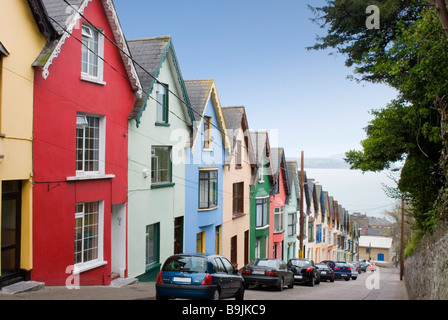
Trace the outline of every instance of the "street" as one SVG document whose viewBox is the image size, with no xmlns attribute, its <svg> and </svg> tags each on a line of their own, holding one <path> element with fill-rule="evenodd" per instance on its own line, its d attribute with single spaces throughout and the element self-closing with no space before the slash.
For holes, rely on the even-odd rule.
<svg viewBox="0 0 448 320">
<path fill-rule="evenodd" d="M 361 273 L 356 280 L 345 281 L 336 279 L 333 283 L 329 282 L 323 282 L 313 287 L 301 284 L 296 284 L 292 290 L 285 287 L 282 292 L 272 288 L 259 288 L 251 287 L 245 291 L 245 300 L 407 300 L 408 298 L 404 287 L 404 283 L 399 281 L 399 269 L 391 268 L 379 268 L 374 272 Z"/>
</svg>

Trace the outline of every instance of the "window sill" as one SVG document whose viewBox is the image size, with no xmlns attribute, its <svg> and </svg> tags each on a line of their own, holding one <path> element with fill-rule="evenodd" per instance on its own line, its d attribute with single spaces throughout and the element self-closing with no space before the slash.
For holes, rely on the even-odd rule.
<svg viewBox="0 0 448 320">
<path fill-rule="evenodd" d="M 246 215 L 246 213 L 242 212 L 238 212 L 240 213 L 236 213 L 232 215 L 232 219 L 236 219 L 242 217 Z"/>
<path fill-rule="evenodd" d="M 85 74 L 81 74 L 81 80 L 89 82 L 100 85 L 106 85 L 106 82 L 98 78 L 93 77 Z"/>
<path fill-rule="evenodd" d="M 284 230 L 277 230 L 279 231 L 274 231 L 273 234 L 280 234 L 284 233 Z"/>
<path fill-rule="evenodd" d="M 175 186 L 175 183 L 161 183 L 157 184 L 153 184 L 151 185 L 151 189 L 155 189 L 171 187 Z"/>
<path fill-rule="evenodd" d="M 198 210 L 199 212 L 206 211 L 211 211 L 219 208 L 219 206 L 213 206 L 215 207 L 205 208 L 199 208 Z"/>
<path fill-rule="evenodd" d="M 79 175 L 71 177 L 67 177 L 66 180 L 69 181 L 77 181 L 90 180 L 109 179 L 115 178 L 115 175 L 113 174 L 101 174 L 97 173 L 99 174 L 87 174 Z"/>
<path fill-rule="evenodd" d="M 256 230 L 263 230 L 269 228 L 269 224 L 266 224 L 268 225 L 257 227 L 256 226 Z"/>
<path fill-rule="evenodd" d="M 154 263 L 147 265 L 145 269 L 145 272 L 150 272 L 154 270 L 158 269 L 162 266 L 161 265 L 159 262 L 154 262 Z"/>
<path fill-rule="evenodd" d="M 96 261 L 91 261 L 86 263 L 78 264 L 80 265 L 75 265 L 74 268 L 73 274 L 76 275 L 76 274 L 80 274 L 87 271 L 103 266 L 107 264 L 107 261 L 103 261 L 95 260 Z"/>
<path fill-rule="evenodd" d="M 155 126 L 168 127 L 170 127 L 170 124 L 169 123 L 159 122 L 155 122 Z"/>
</svg>

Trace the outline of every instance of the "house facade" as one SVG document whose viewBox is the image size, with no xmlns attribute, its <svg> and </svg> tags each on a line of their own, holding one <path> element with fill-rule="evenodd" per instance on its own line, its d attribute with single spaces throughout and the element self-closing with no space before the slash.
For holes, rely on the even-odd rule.
<svg viewBox="0 0 448 320">
<path fill-rule="evenodd" d="M 276 178 L 272 165 L 269 137 L 267 131 L 261 130 L 250 130 L 254 153 L 254 158 L 257 164 L 256 169 L 252 176 L 251 191 L 250 236 L 250 259 L 259 258 L 269 258 L 271 252 L 269 244 L 270 238 L 270 225 L 274 223 L 270 215 L 270 196 L 271 186 L 275 184 Z"/>
<path fill-rule="evenodd" d="M 285 206 L 288 204 L 290 192 L 288 181 L 288 174 L 286 168 L 286 158 L 283 148 L 271 148 L 271 157 L 273 165 L 273 169 L 276 177 L 276 183 L 271 187 L 270 198 L 270 219 L 273 223 L 270 227 L 270 257 L 274 259 L 284 259 L 285 237 Z"/>
<path fill-rule="evenodd" d="M 223 216 L 224 200 L 223 171 L 226 164 L 226 155 L 230 154 L 230 144 L 217 90 L 214 80 L 209 79 L 203 80 L 185 80 L 195 119 L 191 141 L 186 153 L 185 172 L 185 227 L 188 232 L 185 237 L 185 252 L 192 253 L 222 253 Z"/>
<path fill-rule="evenodd" d="M 222 109 L 227 129 L 227 135 L 230 139 L 231 147 L 223 173 L 223 235 L 222 254 L 230 259 L 232 263 L 236 268 L 240 269 L 249 262 L 250 250 L 250 228 L 251 198 L 250 193 L 252 180 L 252 176 L 256 169 L 256 164 L 253 154 L 253 149 L 245 109 L 244 107 L 226 107 Z"/>
<path fill-rule="evenodd" d="M 285 243 L 284 253 L 285 251 L 284 260 L 286 261 L 290 259 L 298 257 L 298 252 L 300 243 L 297 238 L 298 234 L 299 235 L 297 226 L 298 225 L 300 194 L 297 165 L 297 162 L 293 161 L 288 161 L 286 164 L 286 169 L 288 173 L 288 184 L 290 188 L 290 192 L 289 199 L 285 207 L 285 238 L 284 245 Z"/>
<path fill-rule="evenodd" d="M 154 38 L 128 40 L 131 53 L 137 64 L 136 68 L 142 83 L 143 97 L 136 102 L 131 114 L 129 124 L 129 179 L 128 183 L 129 205 L 129 276 L 136 277 L 141 281 L 155 281 L 161 265 L 171 254 L 184 252 L 185 220 L 185 182 L 187 178 L 185 168 L 185 159 L 192 128 L 193 118 L 185 86 L 171 37 L 158 37 Z"/>
<path fill-rule="evenodd" d="M 24 279 L 29 280 L 31 271 L 33 267 L 33 254 L 32 231 L 33 219 L 32 212 L 32 193 L 33 171 L 32 163 L 34 71 L 32 65 L 35 59 L 43 49 L 47 41 L 51 41 L 55 33 L 42 11 L 43 7 L 41 1 L 27 1 L 5 0 L 0 3 L 0 158 L 0 221 L 1 225 L 0 234 L 1 253 L 0 258 L 0 288 L 6 284 Z"/>
<path fill-rule="evenodd" d="M 50 285 L 65 285 L 72 280 L 81 285 L 108 285 L 115 276 L 127 276 L 127 189 L 128 117 L 140 92 L 140 84 L 131 60 L 128 58 L 127 45 L 112 1 L 75 1 L 73 7 L 80 14 L 72 14 L 63 1 L 43 0 L 45 8 L 58 35 L 57 40 L 49 43 L 35 61 L 33 175 L 33 265 L 32 279 Z M 113 39 L 117 46 L 108 40 Z"/>
</svg>

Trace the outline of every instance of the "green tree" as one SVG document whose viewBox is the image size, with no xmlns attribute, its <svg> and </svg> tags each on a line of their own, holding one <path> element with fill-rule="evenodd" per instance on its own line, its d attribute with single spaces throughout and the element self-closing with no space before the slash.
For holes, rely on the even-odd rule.
<svg viewBox="0 0 448 320">
<path fill-rule="evenodd" d="M 362 150 L 352 150 L 346 153 L 347 161 L 353 169 L 359 169 L 363 171 L 379 171 L 389 168 L 392 163 L 399 160 L 405 160 L 398 183 L 398 188 L 402 194 L 407 194 L 414 208 L 414 216 L 417 228 L 423 230 L 427 229 L 435 214 L 433 208 L 440 190 L 446 182 L 446 164 L 445 159 L 447 123 L 448 85 L 448 39 L 440 22 L 438 13 L 426 1 L 418 0 L 399 1 L 395 0 L 374 1 L 360 0 L 327 0 L 327 6 L 320 8 L 312 8 L 317 15 L 316 21 L 320 21 L 323 28 L 328 27 L 328 34 L 324 37 L 320 37 L 317 44 L 310 48 L 316 50 L 332 48 L 347 56 L 346 66 L 355 66 L 354 78 L 360 81 L 367 81 L 375 83 L 384 83 L 396 89 L 400 93 L 397 98 L 382 109 L 372 111 L 373 119 L 366 128 L 367 138 L 361 142 Z M 365 8 L 374 3 L 380 8 L 381 22 L 379 30 L 370 30 L 364 25 L 366 17 Z"/>
</svg>

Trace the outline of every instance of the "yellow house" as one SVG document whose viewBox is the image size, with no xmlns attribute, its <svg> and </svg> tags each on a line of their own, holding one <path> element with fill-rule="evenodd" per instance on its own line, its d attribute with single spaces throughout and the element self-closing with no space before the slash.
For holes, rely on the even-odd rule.
<svg viewBox="0 0 448 320">
<path fill-rule="evenodd" d="M 226 125 L 228 135 L 231 141 L 231 153 L 226 155 L 226 165 L 223 170 L 223 222 L 222 245 L 222 254 L 228 258 L 236 268 L 240 269 L 249 262 L 250 218 L 250 186 L 253 178 L 252 169 L 256 167 L 256 162 L 251 151 L 249 150 L 253 150 L 251 140 L 248 124 L 244 107 L 223 107 L 222 110 Z"/>
<path fill-rule="evenodd" d="M 32 171 L 33 107 L 34 77 L 33 63 L 47 43 L 54 35 L 52 27 L 46 19 L 41 0 L 0 0 L 0 174 L 1 210 L 0 221 L 1 225 L 0 288 L 9 283 L 29 278 L 32 266 Z"/>
</svg>

